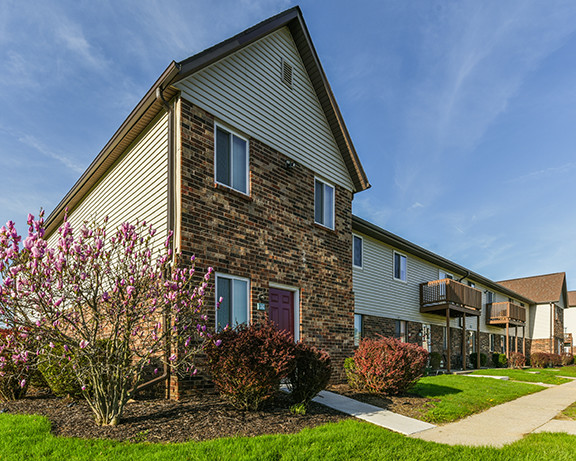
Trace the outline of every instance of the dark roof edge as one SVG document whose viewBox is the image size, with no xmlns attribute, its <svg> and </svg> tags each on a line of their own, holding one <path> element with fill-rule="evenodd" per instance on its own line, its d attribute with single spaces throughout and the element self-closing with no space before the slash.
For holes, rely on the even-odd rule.
<svg viewBox="0 0 576 461">
<path fill-rule="evenodd" d="M 50 234 L 58 224 L 62 221 L 65 211 L 72 199 L 78 192 L 81 188 L 91 181 L 96 182 L 99 178 L 94 177 L 97 171 L 104 161 L 118 144 L 150 108 L 156 99 L 156 88 L 164 89 L 173 83 L 177 76 L 179 71 L 178 65 L 173 61 L 166 69 L 128 116 L 112 137 L 69 191 L 50 214 L 45 222 L 46 234 Z"/>
<path fill-rule="evenodd" d="M 458 274 L 464 274 L 469 273 L 468 279 L 520 300 L 529 304 L 537 304 L 533 300 L 511 290 L 489 279 L 466 268 L 396 235 L 357 216 L 353 215 L 352 220 L 352 224 L 353 230 L 357 231 L 405 252 L 442 267 L 442 268 Z"/>
</svg>

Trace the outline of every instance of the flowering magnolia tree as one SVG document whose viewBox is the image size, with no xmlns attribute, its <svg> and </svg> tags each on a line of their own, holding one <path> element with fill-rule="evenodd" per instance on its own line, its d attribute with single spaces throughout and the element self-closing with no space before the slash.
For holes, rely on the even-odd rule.
<svg viewBox="0 0 576 461">
<path fill-rule="evenodd" d="M 133 225 L 125 223 L 113 233 L 107 233 L 106 224 L 85 223 L 80 229 L 73 229 L 66 217 L 58 232 L 58 241 L 55 248 L 50 248 L 45 238 L 43 212 L 38 219 L 28 215 L 28 236 L 22 240 L 12 221 L 0 229 L 0 322 L 13 329 L 21 329 L 35 339 L 33 348 L 30 341 L 22 341 L 13 348 L 12 354 L 20 360 L 31 361 L 40 357 L 67 363 L 72 369 L 84 396 L 92 409 L 98 425 L 117 425 L 125 405 L 145 376 L 145 370 L 163 362 L 164 366 L 180 373 L 195 373 L 194 358 L 206 339 L 211 337 L 207 330 L 204 300 L 209 284 L 212 268 L 201 278 L 195 276 L 194 258 L 188 267 L 171 267 L 170 235 L 161 254 L 154 255 L 150 242 L 156 232 L 144 222 Z M 153 373 L 160 374 L 157 367 Z"/>
</svg>

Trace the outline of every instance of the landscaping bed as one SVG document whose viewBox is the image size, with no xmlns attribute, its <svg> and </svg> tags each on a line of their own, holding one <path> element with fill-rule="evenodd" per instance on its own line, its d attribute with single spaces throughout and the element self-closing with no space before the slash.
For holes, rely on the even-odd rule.
<svg viewBox="0 0 576 461">
<path fill-rule="evenodd" d="M 313 402 L 306 415 L 292 415 L 288 409 L 291 402 L 287 395 L 281 395 L 261 411 L 243 411 L 237 410 L 213 392 L 200 392 L 180 401 L 173 401 L 162 399 L 131 401 L 126 407 L 123 420 L 117 427 L 99 427 L 94 423 L 92 411 L 85 402 L 58 398 L 46 395 L 39 395 L 16 401 L 0 403 L 0 410 L 12 414 L 36 414 L 48 417 L 51 422 L 52 433 L 59 436 L 108 439 L 137 442 L 172 442 L 199 441 L 231 436 L 255 436 L 267 434 L 283 434 L 296 433 L 307 427 L 314 427 L 351 418 L 341 413 Z"/>
</svg>

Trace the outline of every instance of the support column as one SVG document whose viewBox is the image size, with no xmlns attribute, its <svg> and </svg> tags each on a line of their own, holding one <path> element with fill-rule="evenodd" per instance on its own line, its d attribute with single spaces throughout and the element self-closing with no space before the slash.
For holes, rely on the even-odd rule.
<svg viewBox="0 0 576 461">
<path fill-rule="evenodd" d="M 450 372 L 451 370 L 451 347 L 450 326 L 450 309 L 446 309 L 446 328 L 447 350 L 447 371 Z"/>
<path fill-rule="evenodd" d="M 463 370 L 466 370 L 466 357 L 467 348 L 466 327 L 466 315 L 467 314 L 463 313 L 462 328 L 462 366 Z"/>
<path fill-rule="evenodd" d="M 480 316 L 478 316 L 477 319 L 477 328 L 476 343 L 477 363 L 477 369 L 480 369 L 481 364 L 480 355 L 481 351 L 480 350 Z"/>
<path fill-rule="evenodd" d="M 506 354 L 507 360 L 509 357 L 509 323 L 506 323 Z"/>
<path fill-rule="evenodd" d="M 515 352 L 519 353 L 518 352 L 518 329 L 516 324 L 515 326 Z"/>
<path fill-rule="evenodd" d="M 523 354 L 527 357 L 526 349 L 525 326 L 522 327 L 523 339 Z"/>
</svg>

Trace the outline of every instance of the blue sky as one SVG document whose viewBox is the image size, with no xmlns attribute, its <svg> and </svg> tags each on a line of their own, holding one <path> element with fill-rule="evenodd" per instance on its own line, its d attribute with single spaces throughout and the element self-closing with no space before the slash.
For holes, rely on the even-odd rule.
<svg viewBox="0 0 576 461">
<path fill-rule="evenodd" d="M 572 1 L 489 0 L 483 1 L 420 0 L 340 1 L 302 0 L 300 4 L 319 55 L 373 188 L 354 197 L 354 213 L 494 280 L 566 270 L 570 288 L 576 289 L 576 155 L 576 3 Z M 0 216 L 1 223 L 13 218 L 22 228 L 27 212 L 54 208 L 171 60 L 181 60 L 297 3 L 283 0 L 95 1 L 63 1 L 57 2 L 0 0 Z"/>
</svg>

